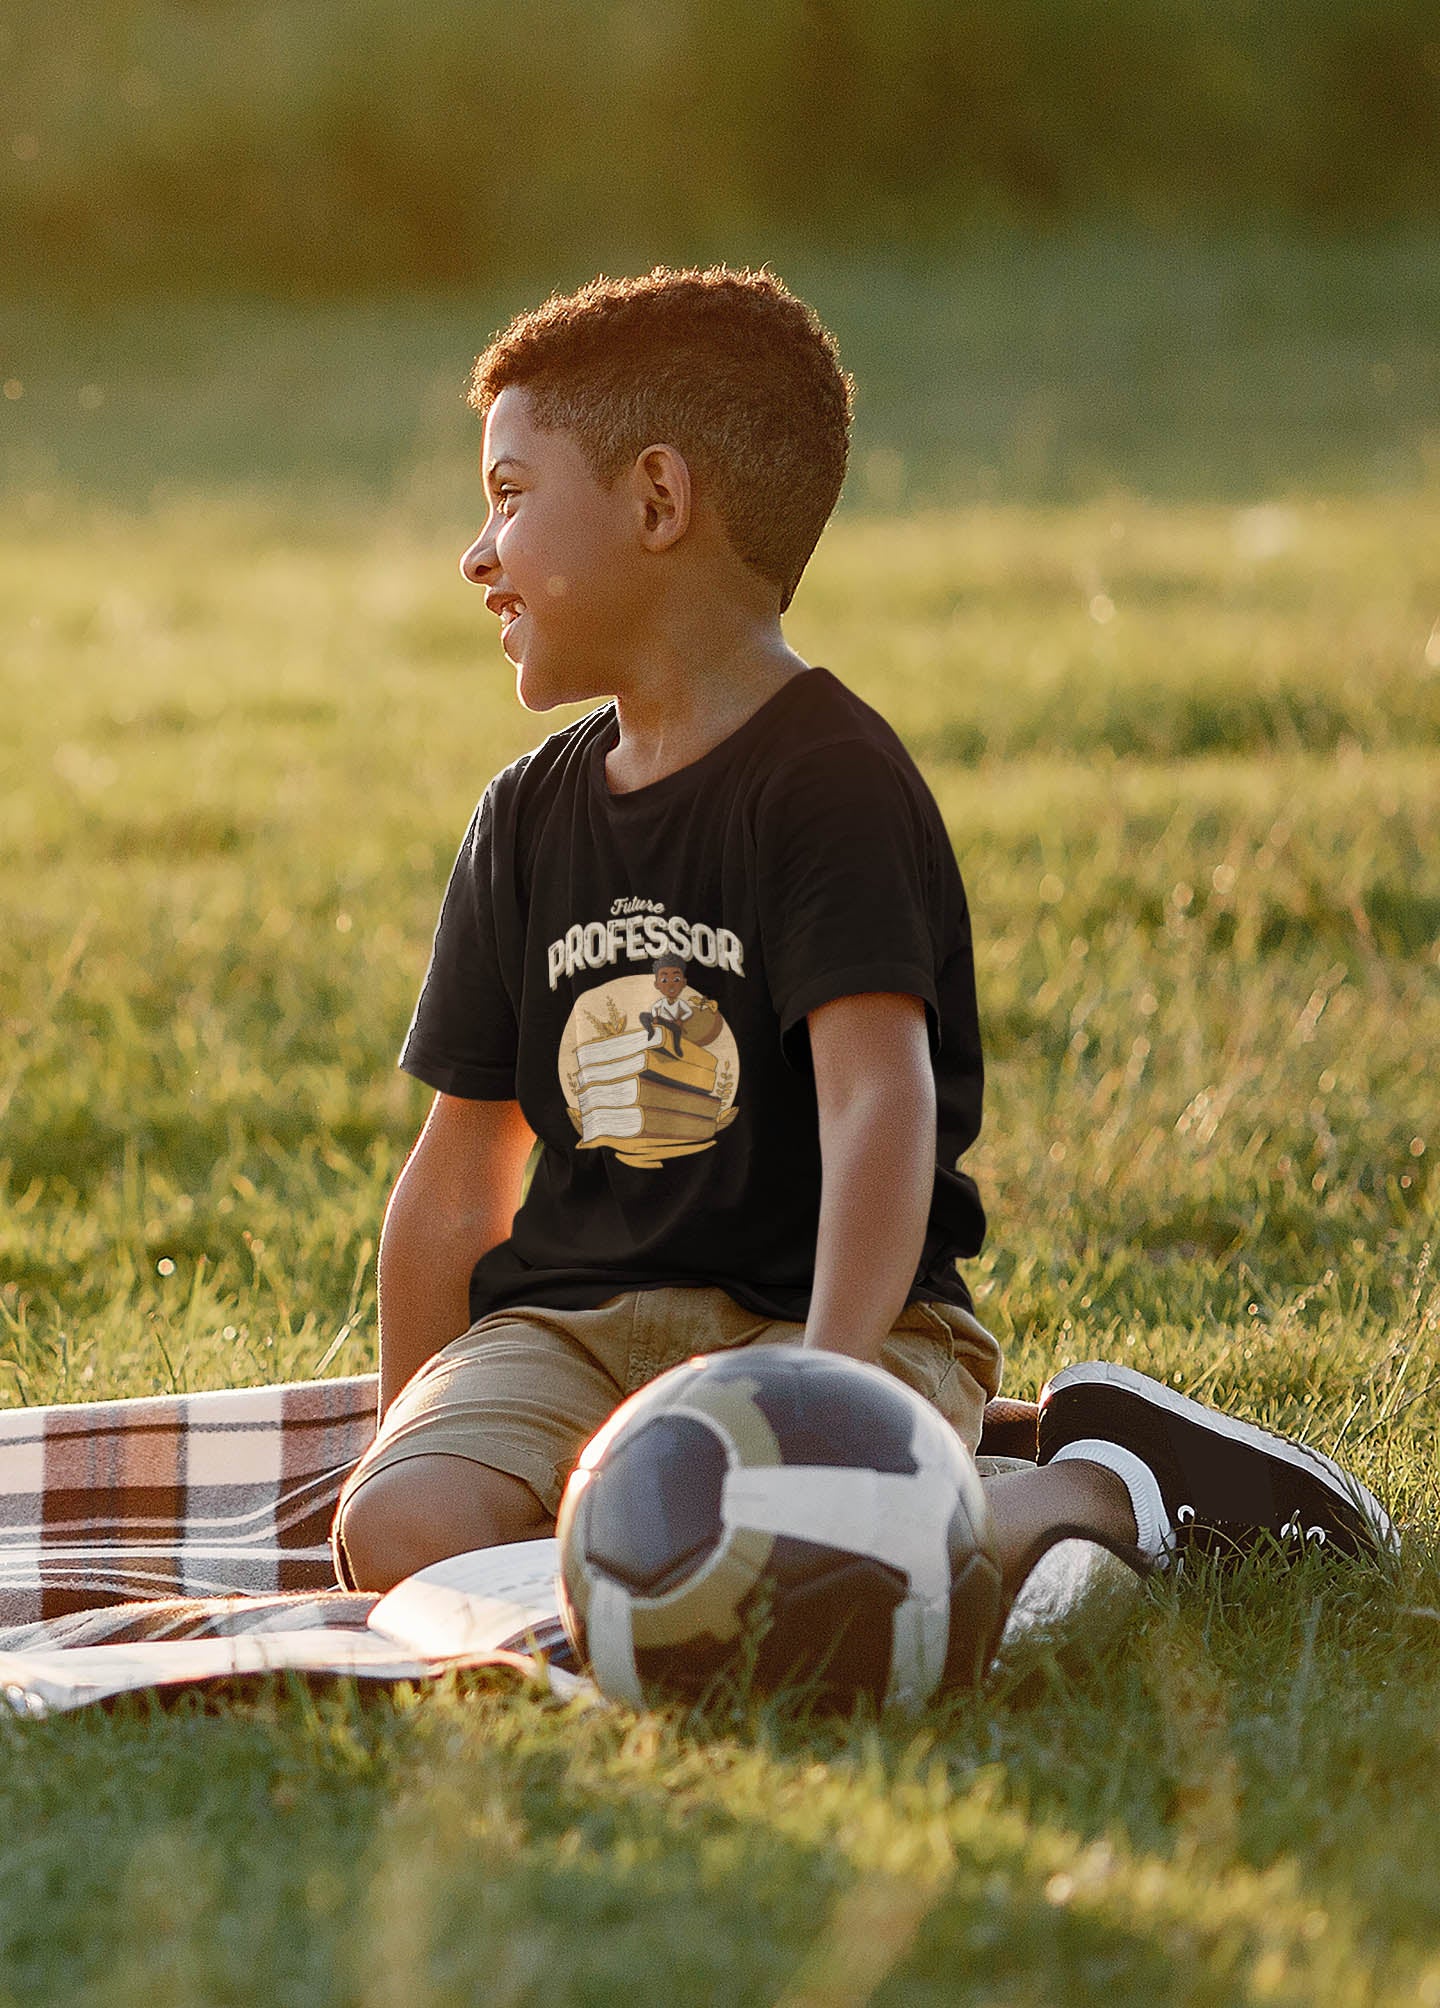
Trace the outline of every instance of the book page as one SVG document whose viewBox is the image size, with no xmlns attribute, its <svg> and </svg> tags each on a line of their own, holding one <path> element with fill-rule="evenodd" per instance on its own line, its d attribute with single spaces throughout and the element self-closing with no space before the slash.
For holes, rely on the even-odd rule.
<svg viewBox="0 0 1440 2008">
<path fill-rule="evenodd" d="M 380 1600 L 368 1619 L 369 1629 L 407 1651 L 432 1656 L 489 1652 L 496 1649 L 527 1650 L 526 1639 L 537 1626 L 553 1624 L 558 1615 L 558 1544 L 552 1537 L 479 1550 L 442 1561 L 405 1579 Z"/>
</svg>

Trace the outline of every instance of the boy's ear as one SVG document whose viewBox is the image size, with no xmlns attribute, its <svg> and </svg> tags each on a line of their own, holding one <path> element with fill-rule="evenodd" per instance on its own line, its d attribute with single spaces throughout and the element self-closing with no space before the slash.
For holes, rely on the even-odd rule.
<svg viewBox="0 0 1440 2008">
<path fill-rule="evenodd" d="M 669 445 L 658 444 L 645 448 L 637 457 L 631 472 L 641 514 L 641 534 L 644 547 L 656 553 L 671 549 L 685 535 L 691 520 L 693 497 L 690 469 L 682 453 Z"/>
</svg>

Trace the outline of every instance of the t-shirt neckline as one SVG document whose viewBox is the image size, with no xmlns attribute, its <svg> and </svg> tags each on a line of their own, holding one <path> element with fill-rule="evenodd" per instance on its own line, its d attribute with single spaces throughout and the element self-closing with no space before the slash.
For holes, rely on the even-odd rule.
<svg viewBox="0 0 1440 2008">
<path fill-rule="evenodd" d="M 829 675 L 821 666 L 811 665 L 794 673 L 728 735 L 693 761 L 637 789 L 615 792 L 609 788 L 604 766 L 609 753 L 619 741 L 618 722 L 613 701 L 601 714 L 602 725 L 592 744 L 589 765 L 590 786 L 613 814 L 635 813 L 692 790 L 696 783 L 731 759 L 743 746 L 766 731 L 795 698 L 797 688 L 812 689 Z"/>
</svg>

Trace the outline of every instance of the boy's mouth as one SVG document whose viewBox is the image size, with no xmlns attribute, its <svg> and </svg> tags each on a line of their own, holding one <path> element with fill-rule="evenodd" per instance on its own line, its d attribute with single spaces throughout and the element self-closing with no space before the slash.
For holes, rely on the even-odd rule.
<svg viewBox="0 0 1440 2008">
<path fill-rule="evenodd" d="M 504 646 L 507 635 L 524 609 L 524 603 L 517 596 L 487 591 L 485 597 L 487 610 L 497 615 L 501 624 L 501 641 Z"/>
</svg>

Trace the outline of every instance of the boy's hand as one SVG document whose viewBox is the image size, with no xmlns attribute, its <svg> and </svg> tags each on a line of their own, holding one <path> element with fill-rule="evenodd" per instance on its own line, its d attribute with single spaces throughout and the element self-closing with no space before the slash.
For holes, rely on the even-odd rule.
<svg viewBox="0 0 1440 2008">
<path fill-rule="evenodd" d="M 469 1329 L 469 1277 L 477 1259 L 508 1236 L 521 1196 L 525 1168 L 534 1137 L 516 1103 L 465 1100 L 440 1093 L 390 1197 L 381 1236 L 378 1275 L 380 1339 L 380 1412 L 433 1354 Z"/>
<path fill-rule="evenodd" d="M 924 1003 L 910 994 L 868 993 L 834 1000 L 808 1015 L 822 1158 L 822 1191 L 812 1296 L 804 1343 L 875 1362 L 910 1292 L 919 1264 L 934 1185 L 936 1144 L 935 1088 Z"/>
</svg>

